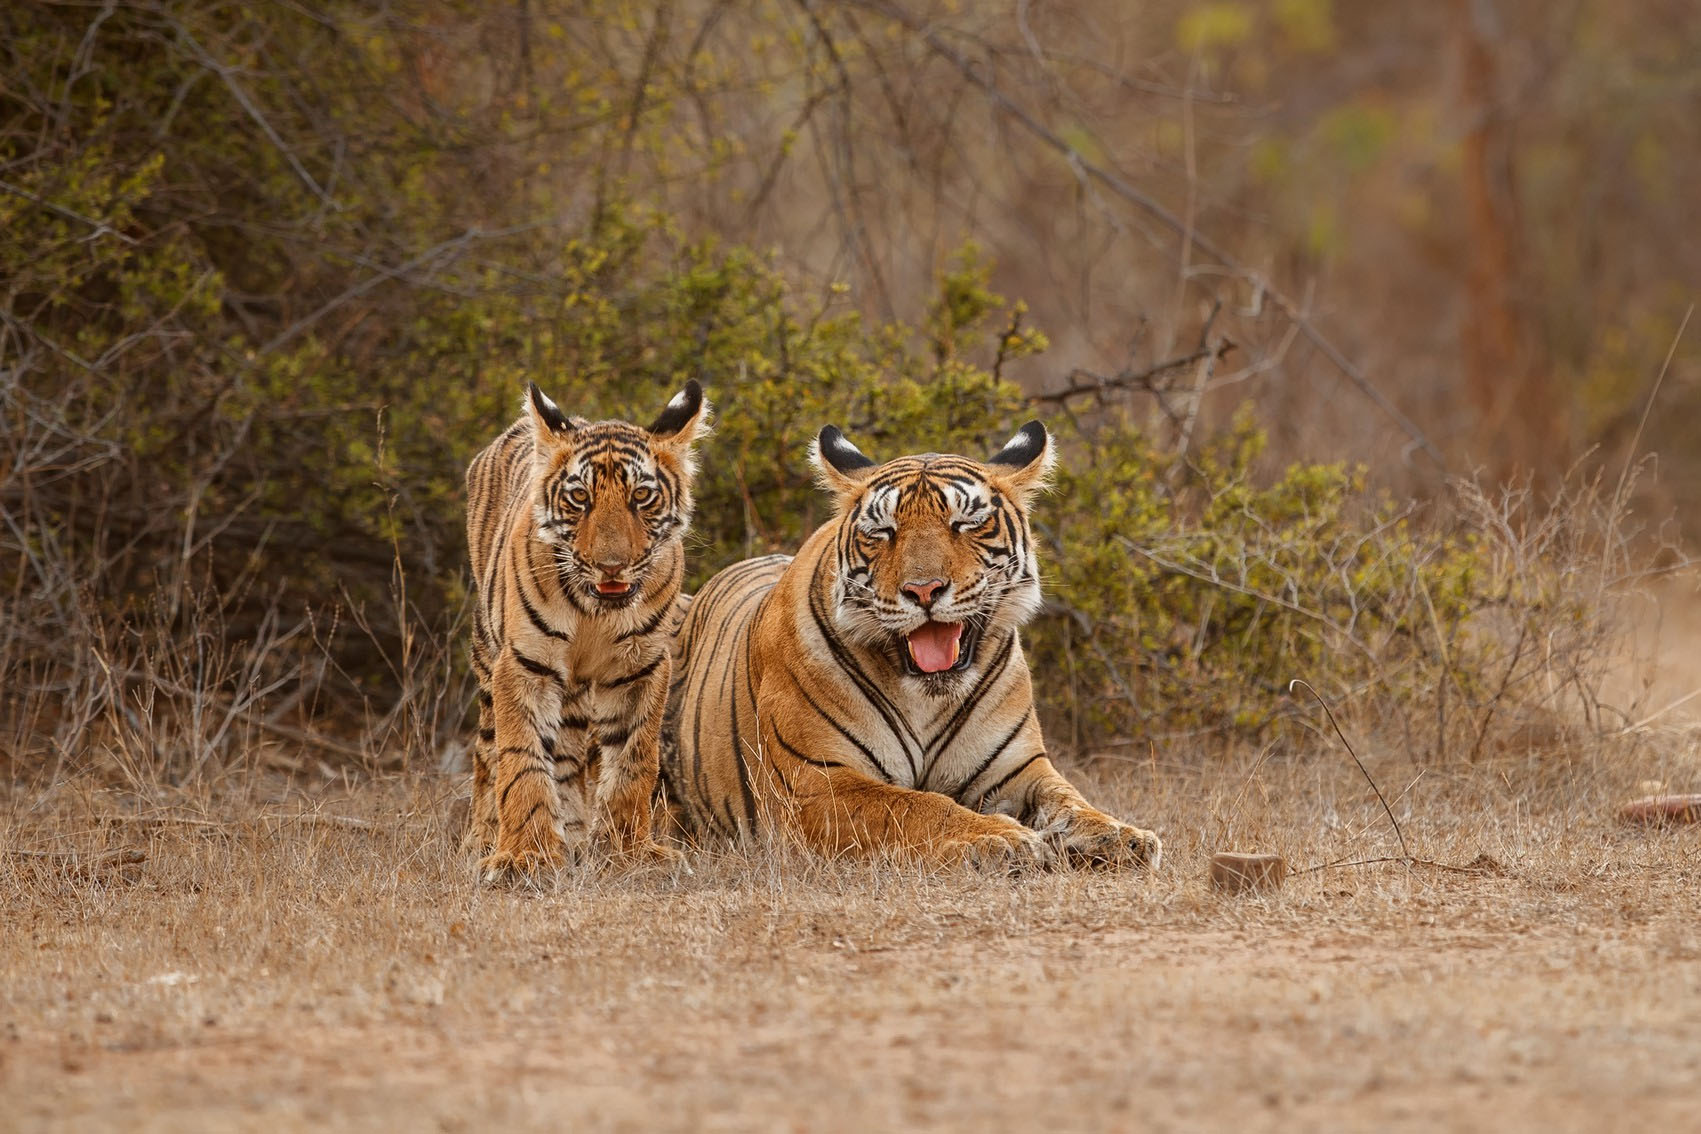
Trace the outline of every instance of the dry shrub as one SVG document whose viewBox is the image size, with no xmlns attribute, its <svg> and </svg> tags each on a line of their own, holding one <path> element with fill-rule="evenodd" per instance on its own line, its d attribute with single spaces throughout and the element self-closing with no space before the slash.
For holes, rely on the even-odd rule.
<svg viewBox="0 0 1701 1134">
<path fill-rule="evenodd" d="M 1092 460 L 1072 464 L 1062 476 L 1062 494 L 1094 502 L 1058 507 L 1048 526 L 1055 616 L 1034 634 L 1054 731 L 1090 753 L 1185 762 L 1232 743 L 1308 744 L 1315 705 L 1289 696 L 1289 682 L 1303 677 L 1367 736 L 1427 764 L 1473 763 L 1490 755 L 1561 753 L 1630 731 L 1647 706 L 1620 700 L 1631 683 L 1615 680 L 1629 663 L 1627 605 L 1650 580 L 1685 566 L 1669 542 L 1640 527 L 1625 507 L 1631 480 L 1575 473 L 1548 494 L 1460 479 L 1431 502 L 1402 502 L 1368 486 L 1365 471 L 1340 465 L 1293 465 L 1270 476 L 1259 473 L 1262 435 L 1244 417 L 1236 428 L 1184 453 L 1158 451 L 1125 427 L 1106 427 L 1088 438 Z"/>
</svg>

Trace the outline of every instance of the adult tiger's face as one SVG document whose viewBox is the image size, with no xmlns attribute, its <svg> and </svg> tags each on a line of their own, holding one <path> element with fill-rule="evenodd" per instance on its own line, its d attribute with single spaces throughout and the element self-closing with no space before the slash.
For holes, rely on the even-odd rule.
<svg viewBox="0 0 1701 1134">
<path fill-rule="evenodd" d="M 899 672 L 932 693 L 947 693 L 974 669 L 981 643 L 1017 629 L 1040 604 L 1039 577 L 1027 515 L 1028 500 L 1043 485 L 1052 460 L 1049 436 L 1040 422 L 1029 422 L 988 463 L 939 453 L 904 457 L 877 465 L 829 425 L 816 440 L 813 456 L 825 483 L 839 496 L 835 600 L 838 628 L 849 638 L 886 655 Z"/>
<path fill-rule="evenodd" d="M 563 585 L 598 605 L 612 608 L 627 605 L 638 593 L 659 552 L 683 536 L 692 514 L 691 480 L 695 467 L 690 447 L 703 430 L 708 407 L 696 380 L 675 396 L 647 430 L 621 421 L 591 423 L 567 416 L 533 384 L 528 399 L 536 437 L 534 514 L 538 539 L 554 545 Z"/>
</svg>

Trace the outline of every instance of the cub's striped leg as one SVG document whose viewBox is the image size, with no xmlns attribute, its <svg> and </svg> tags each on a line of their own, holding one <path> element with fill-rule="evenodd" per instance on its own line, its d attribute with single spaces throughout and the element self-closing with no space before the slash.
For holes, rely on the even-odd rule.
<svg viewBox="0 0 1701 1134">
<path fill-rule="evenodd" d="M 624 719 L 637 722 L 630 734 L 598 733 L 603 756 L 596 787 L 597 810 L 609 824 L 612 844 L 619 853 L 667 861 L 679 860 L 681 854 L 656 842 L 652 834 L 652 808 L 660 772 L 660 736 L 672 671 L 671 654 L 664 652 L 638 670 L 643 675 L 629 682 L 627 696 L 633 702 L 631 715 Z"/>
<path fill-rule="evenodd" d="M 497 848 L 479 863 L 486 882 L 500 881 L 512 874 L 533 874 L 565 864 L 564 812 L 556 785 L 553 734 L 560 715 L 560 680 L 552 674 L 537 672 L 538 664 L 521 661 L 510 649 L 499 658 L 491 674 L 497 764 L 493 784 L 498 821 Z M 550 732 L 542 731 L 539 722 L 549 722 Z M 583 815 L 576 817 L 582 829 Z"/>
<path fill-rule="evenodd" d="M 984 811 L 1013 816 L 1043 834 L 1066 858 L 1071 865 L 1112 867 L 1135 866 L 1155 870 L 1161 865 L 1162 843 L 1154 832 L 1126 824 L 1094 808 L 1053 766 L 1043 753 L 1037 754 L 980 797 L 979 806 Z"/>
<path fill-rule="evenodd" d="M 1021 870 L 1053 866 L 1056 853 L 1039 834 L 1006 815 L 977 813 L 938 793 L 908 789 L 878 781 L 843 765 L 782 757 L 782 762 L 790 765 L 788 790 L 779 806 L 791 808 L 793 828 L 814 848 L 826 854 L 871 853 L 888 850 L 939 863 L 967 862 L 983 868 Z"/>
<path fill-rule="evenodd" d="M 463 853 L 476 853 L 482 856 L 494 848 L 498 835 L 498 818 L 495 793 L 492 784 L 497 764 L 496 736 L 492 698 L 488 690 L 481 688 L 478 697 L 478 731 L 474 746 L 472 795 L 466 828 L 462 835 L 461 848 Z"/>
</svg>

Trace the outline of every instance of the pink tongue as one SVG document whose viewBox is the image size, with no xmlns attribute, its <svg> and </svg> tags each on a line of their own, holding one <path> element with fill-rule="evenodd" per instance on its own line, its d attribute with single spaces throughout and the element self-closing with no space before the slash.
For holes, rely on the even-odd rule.
<svg viewBox="0 0 1701 1134">
<path fill-rule="evenodd" d="M 918 669 L 925 673 L 938 673 L 949 669 L 958 661 L 958 645 L 962 630 L 962 623 L 928 622 L 910 633 L 907 640 L 911 657 Z"/>
</svg>

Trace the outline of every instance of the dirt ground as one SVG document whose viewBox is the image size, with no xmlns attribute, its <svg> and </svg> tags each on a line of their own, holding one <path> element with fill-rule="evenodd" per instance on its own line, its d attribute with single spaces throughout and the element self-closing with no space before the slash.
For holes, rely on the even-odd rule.
<svg viewBox="0 0 1701 1134">
<path fill-rule="evenodd" d="M 1075 874 L 1011 880 L 882 864 L 825 864 L 773 848 L 690 856 L 691 873 L 585 870 L 535 894 L 480 889 L 442 832 L 457 784 L 444 778 L 318 784 L 250 777 L 197 793 L 121 791 L 78 782 L 0 797 L 0 1129 L 699 1129 L 815 1131 L 879 1128 L 992 1129 L 1683 1129 L 1695 1121 L 1701 1078 L 1701 831 L 1625 829 L 1611 807 L 1643 777 L 1697 778 L 1696 739 L 1673 729 L 1655 754 L 1416 770 L 1398 754 L 1365 753 L 1393 800 L 1412 854 L 1463 869 L 1378 864 L 1311 871 L 1269 897 L 1219 897 L 1203 881 L 1209 852 L 1227 847 L 1279 850 L 1298 866 L 1398 851 L 1378 803 L 1343 760 L 1248 758 L 1189 769 L 1102 763 L 1078 773 L 1092 794 L 1165 835 L 1168 859 L 1157 878 Z"/>
</svg>

